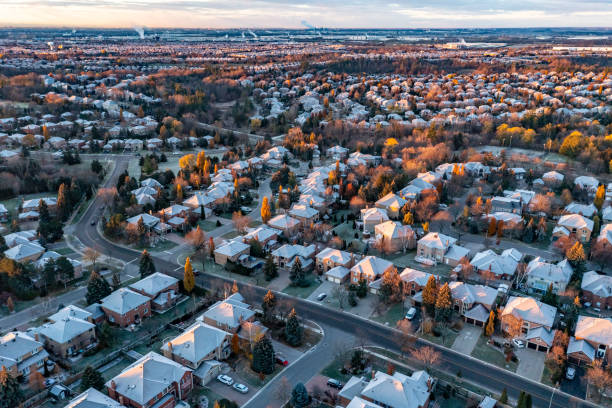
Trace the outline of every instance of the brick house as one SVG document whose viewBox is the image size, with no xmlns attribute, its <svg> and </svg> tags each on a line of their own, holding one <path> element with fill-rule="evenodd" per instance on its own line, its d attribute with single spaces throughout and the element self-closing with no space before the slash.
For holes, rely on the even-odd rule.
<svg viewBox="0 0 612 408">
<path fill-rule="evenodd" d="M 44 366 L 50 355 L 44 350 L 42 342 L 38 341 L 38 336 L 36 333 L 33 337 L 28 334 L 23 332 L 16 331 L 10 332 L 0 338 L 0 366 L 4 366 L 12 377 L 17 378 L 28 378 L 30 374 L 36 371 L 44 372 Z"/>
<path fill-rule="evenodd" d="M 126 327 L 132 324 L 139 324 L 145 318 L 151 316 L 151 302 L 150 298 L 127 288 L 120 288 L 106 297 L 101 302 L 101 307 L 110 323 L 117 325 L 121 327 Z"/>
<path fill-rule="evenodd" d="M 181 334 L 165 343 L 161 348 L 164 356 L 196 371 L 203 362 L 210 360 L 224 360 L 231 354 L 230 344 L 231 334 L 225 331 L 201 322 L 196 322 L 188 328 Z"/>
<path fill-rule="evenodd" d="M 165 310 L 175 305 L 177 300 L 179 297 L 179 282 L 176 278 L 157 272 L 148 276 L 133 284 L 129 285 L 129 288 L 134 291 L 150 298 L 151 300 L 151 305 L 154 310 Z"/>
<path fill-rule="evenodd" d="M 584 302 L 589 302 L 594 307 L 602 309 L 608 309 L 612 308 L 612 277 L 605 275 L 601 275 L 593 271 L 584 273 L 581 285 L 582 293 Z"/>
<path fill-rule="evenodd" d="M 165 408 L 174 408 L 178 402 L 187 397 L 193 388 L 193 379 L 192 370 L 184 367 L 180 364 L 154 352 L 150 352 L 129 366 L 116 376 L 105 384 L 110 397 L 126 407 L 142 408 L 146 407 Z"/>
</svg>

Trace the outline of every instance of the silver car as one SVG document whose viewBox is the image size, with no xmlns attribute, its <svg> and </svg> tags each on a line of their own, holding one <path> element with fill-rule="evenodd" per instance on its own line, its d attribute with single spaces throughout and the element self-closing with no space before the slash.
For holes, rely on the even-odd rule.
<svg viewBox="0 0 612 408">
<path fill-rule="evenodd" d="M 228 386 L 231 386 L 234 382 L 234 380 L 230 377 L 226 375 L 220 374 L 222 375 L 217 376 L 217 380 L 224 384 Z"/>
<path fill-rule="evenodd" d="M 239 383 L 237 383 L 233 385 L 233 388 L 237 391 L 244 394 L 248 393 L 249 390 L 248 387 L 243 384 Z"/>
</svg>

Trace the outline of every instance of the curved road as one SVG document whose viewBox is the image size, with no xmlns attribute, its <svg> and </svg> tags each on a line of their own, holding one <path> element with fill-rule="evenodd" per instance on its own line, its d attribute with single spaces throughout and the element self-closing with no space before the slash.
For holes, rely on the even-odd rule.
<svg viewBox="0 0 612 408">
<path fill-rule="evenodd" d="M 316 322 L 326 329 L 326 335 L 320 344 L 311 352 L 315 358 L 307 357 L 290 367 L 287 372 L 310 373 L 315 367 L 313 363 L 321 364 L 321 361 L 331 361 L 330 354 L 333 338 L 341 341 L 344 332 L 348 337 L 354 336 L 369 345 L 376 345 L 399 353 L 399 331 L 366 319 L 313 302 L 289 296 L 281 292 L 275 292 L 280 304 L 287 308 L 294 307 L 303 318 Z M 499 394 L 505 387 L 510 397 L 516 400 L 521 391 L 531 394 L 534 407 L 553 407 L 557 408 L 580 407 L 595 407 L 595 405 L 542 384 L 519 376 L 506 370 L 421 339 L 416 339 L 416 347 L 431 346 L 441 353 L 441 361 L 437 368 L 453 374 L 461 371 L 464 380 L 480 385 Z M 99 216 L 103 204 L 96 198 L 76 225 L 75 235 L 84 245 L 95 248 L 105 254 L 128 263 L 138 259 L 141 254 L 137 251 L 113 244 L 100 236 L 95 226 L 90 225 L 91 221 Z M 259 304 L 268 289 L 252 285 L 238 283 L 241 293 L 250 303 Z M 231 280 L 205 274 L 196 277 L 197 284 L 206 288 L 219 288 L 226 284 L 232 284 Z M 182 267 L 161 258 L 155 257 L 157 269 L 182 280 Z M 127 166 L 129 160 L 134 158 L 118 156 L 116 160 L 116 166 L 104 186 L 114 185 L 116 178 Z M 255 408 L 266 407 L 272 398 L 270 394 L 274 390 L 268 390 L 253 398 L 246 406 Z M 330 336 L 329 327 L 334 335 Z"/>
</svg>

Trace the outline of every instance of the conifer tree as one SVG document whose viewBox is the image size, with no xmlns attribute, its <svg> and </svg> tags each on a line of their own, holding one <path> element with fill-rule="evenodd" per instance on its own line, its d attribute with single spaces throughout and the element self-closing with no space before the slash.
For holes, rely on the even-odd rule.
<svg viewBox="0 0 612 408">
<path fill-rule="evenodd" d="M 295 347 L 301 345 L 303 338 L 303 328 L 300 322 L 294 309 L 292 309 L 287 319 L 285 330 L 285 338 L 288 344 Z"/>
</svg>

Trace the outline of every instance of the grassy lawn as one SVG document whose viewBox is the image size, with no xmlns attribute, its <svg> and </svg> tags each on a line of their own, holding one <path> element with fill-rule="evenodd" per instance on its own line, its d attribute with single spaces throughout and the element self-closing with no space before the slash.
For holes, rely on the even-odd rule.
<svg viewBox="0 0 612 408">
<path fill-rule="evenodd" d="M 414 260 L 416 254 L 416 250 L 412 250 L 405 253 L 401 253 L 386 255 L 381 255 L 381 257 L 393 262 L 400 272 L 404 268 L 408 267 L 444 277 L 448 277 L 452 268 L 448 265 L 440 263 L 434 266 L 430 266 L 422 264 Z M 369 251 L 373 253 L 377 251 Z"/>
<path fill-rule="evenodd" d="M 29 194 L 16 197 L 11 199 L 0 201 L 0 203 L 4 204 L 10 215 L 16 216 L 18 212 L 18 208 L 22 201 L 26 201 L 32 199 L 47 197 L 56 197 L 57 193 L 48 192 L 42 193 Z"/>
<path fill-rule="evenodd" d="M 160 350 L 163 344 L 164 340 L 168 340 L 175 337 L 181 333 L 180 331 L 172 328 L 168 328 L 157 336 L 151 339 L 147 339 L 148 341 L 135 347 L 133 350 L 143 355 L 151 351 L 158 352 L 156 353 L 162 354 Z"/>
<path fill-rule="evenodd" d="M 466 401 L 460 399 L 456 397 L 451 397 L 445 400 L 441 394 L 438 399 L 437 397 L 436 400 L 439 404 L 440 408 L 462 408 L 466 406 Z"/>
<path fill-rule="evenodd" d="M 227 239 L 232 239 L 240 235 L 241 235 L 238 231 L 234 230 L 231 231 L 223 235 L 222 234 L 222 238 Z"/>
<path fill-rule="evenodd" d="M 123 358 L 123 359 L 107 370 L 102 373 L 102 375 L 105 381 L 108 381 L 120 373 L 128 366 L 132 363 L 129 359 Z"/>
<path fill-rule="evenodd" d="M 442 336 L 436 336 L 429 334 L 424 333 L 419 336 L 422 338 L 437 344 L 447 347 L 451 347 L 455 340 L 458 335 L 458 333 L 449 329 L 447 329 L 446 335 Z"/>
<path fill-rule="evenodd" d="M 344 383 L 352 377 L 351 373 L 343 374 L 340 372 L 346 360 L 350 358 L 350 356 L 347 352 L 347 354 L 342 356 L 335 359 L 321 371 L 321 374 L 327 377 L 336 379 Z"/>
<path fill-rule="evenodd" d="M 395 327 L 398 321 L 404 318 L 404 309 L 403 304 L 399 303 L 391 306 L 387 310 L 383 315 L 379 316 L 372 316 L 371 319 L 376 321 L 380 323 L 387 324 L 391 327 Z"/>
<path fill-rule="evenodd" d="M 554 387 L 556 385 L 552 382 L 551 377 L 552 373 L 551 372 L 545 363 L 541 379 L 541 383 Z"/>
<path fill-rule="evenodd" d="M 486 338 L 481 336 L 479 339 L 477 344 L 471 354 L 474 357 L 479 359 L 490 363 L 513 372 L 517 372 L 516 371 L 518 364 L 512 361 L 506 362 L 504 354 L 500 351 L 486 344 L 487 340 Z"/>
<path fill-rule="evenodd" d="M 226 398 L 205 387 L 198 387 L 193 391 L 199 396 L 206 396 L 209 402 L 209 407 L 213 407 L 214 406 L 214 402 Z"/>
<path fill-rule="evenodd" d="M 179 264 L 184 265 L 186 256 L 192 256 L 191 261 L 194 268 L 209 274 L 215 275 L 234 280 L 251 284 L 257 284 L 260 286 L 265 286 L 269 283 L 263 280 L 263 276 L 258 283 L 257 277 L 249 276 L 245 276 L 227 271 L 223 266 L 216 264 L 213 260 L 206 258 L 203 262 L 199 256 L 194 259 L 192 255 L 186 253 L 179 255 Z"/>
<path fill-rule="evenodd" d="M 197 222 L 199 223 L 198 224 L 202 230 L 208 232 L 213 230 L 217 228 L 215 222 L 207 220 L 201 220 Z"/>
<path fill-rule="evenodd" d="M 310 282 L 309 286 L 305 287 L 294 286 L 290 285 L 283 289 L 283 292 L 291 296 L 299 297 L 304 299 L 311 295 L 317 288 L 320 284 L 311 276 L 307 276 L 308 281 Z"/>
<path fill-rule="evenodd" d="M 67 255 L 74 254 L 74 252 L 71 248 L 67 247 L 63 247 L 65 248 L 58 248 L 53 250 L 61 255 Z"/>
<path fill-rule="evenodd" d="M 253 371 L 250 367 L 250 360 L 244 358 L 241 358 L 236 367 L 236 373 L 239 377 L 243 379 L 251 385 L 255 387 L 262 387 L 273 378 L 280 373 L 284 367 L 280 365 L 276 364 L 273 373 L 269 374 L 264 377 L 263 381 L 260 379 L 259 374 Z"/>
</svg>

